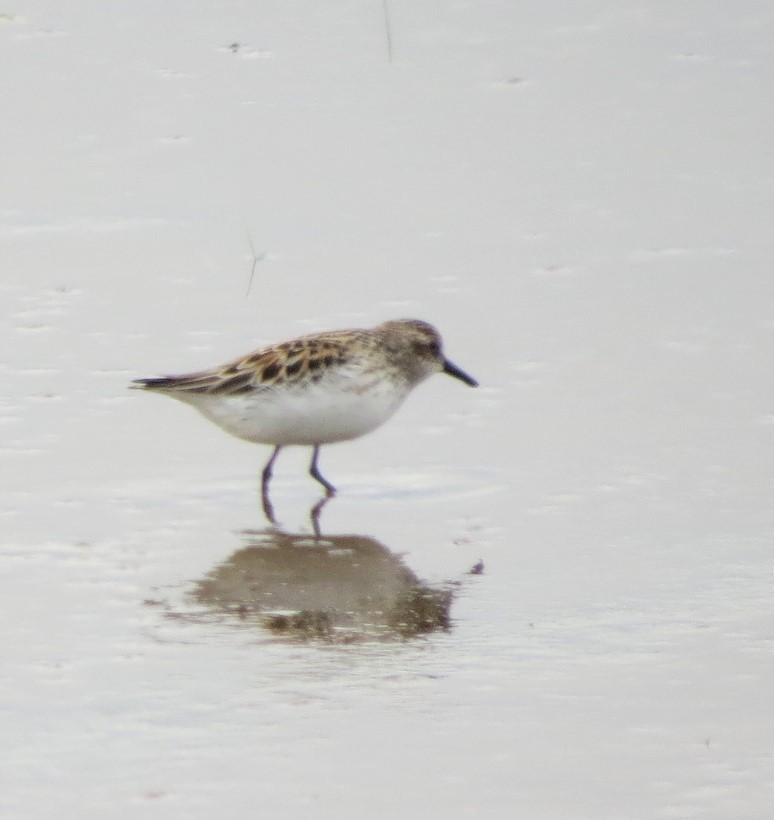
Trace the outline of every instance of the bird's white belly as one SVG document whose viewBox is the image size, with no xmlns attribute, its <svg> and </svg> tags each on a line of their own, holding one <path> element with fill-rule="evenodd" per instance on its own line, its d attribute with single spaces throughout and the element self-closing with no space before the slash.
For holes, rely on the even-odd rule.
<svg viewBox="0 0 774 820">
<path fill-rule="evenodd" d="M 361 385 L 357 391 L 350 389 L 333 389 L 324 383 L 308 385 L 303 388 L 291 388 L 257 391 L 250 394 L 233 396 L 190 394 L 184 398 L 209 419 L 234 436 L 256 443 L 279 445 L 311 445 L 331 443 L 356 438 L 374 430 L 386 421 L 402 403 L 408 391 L 400 388 L 393 382 L 376 379 L 371 385 Z"/>
</svg>

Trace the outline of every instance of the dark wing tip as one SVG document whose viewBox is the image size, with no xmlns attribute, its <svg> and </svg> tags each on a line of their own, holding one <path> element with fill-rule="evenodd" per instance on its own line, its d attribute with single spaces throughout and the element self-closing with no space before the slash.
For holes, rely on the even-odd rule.
<svg viewBox="0 0 774 820">
<path fill-rule="evenodd" d="M 156 389 L 162 389 L 174 387 L 178 380 L 174 377 L 158 377 L 154 378 L 145 378 L 133 380 L 129 386 L 132 389 L 147 389 L 151 390 Z"/>
</svg>

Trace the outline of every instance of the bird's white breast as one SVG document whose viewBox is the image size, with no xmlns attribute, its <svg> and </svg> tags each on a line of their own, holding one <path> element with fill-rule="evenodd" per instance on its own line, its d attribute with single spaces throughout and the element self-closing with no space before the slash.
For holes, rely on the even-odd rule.
<svg viewBox="0 0 774 820">
<path fill-rule="evenodd" d="M 396 411 L 409 392 L 408 386 L 375 375 L 370 379 L 363 378 L 333 385 L 328 381 L 288 387 L 271 388 L 234 396 L 191 394 L 178 397 L 191 404 L 209 419 L 233 435 L 252 442 L 276 445 L 316 445 L 348 440 L 361 436 L 379 427 Z"/>
</svg>

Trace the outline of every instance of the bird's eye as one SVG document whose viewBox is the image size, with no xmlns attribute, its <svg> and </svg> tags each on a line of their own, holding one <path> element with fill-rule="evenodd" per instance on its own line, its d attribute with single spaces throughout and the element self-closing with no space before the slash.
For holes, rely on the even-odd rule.
<svg viewBox="0 0 774 820">
<path fill-rule="evenodd" d="M 424 341 L 417 341 L 413 343 L 413 347 L 418 355 L 425 355 L 429 354 L 436 357 L 440 354 L 440 344 L 435 340 L 431 340 L 427 341 L 423 340 Z"/>
<path fill-rule="evenodd" d="M 434 359 L 441 355 L 441 343 L 436 339 L 418 339 L 411 344 L 418 356 L 432 356 Z"/>
</svg>

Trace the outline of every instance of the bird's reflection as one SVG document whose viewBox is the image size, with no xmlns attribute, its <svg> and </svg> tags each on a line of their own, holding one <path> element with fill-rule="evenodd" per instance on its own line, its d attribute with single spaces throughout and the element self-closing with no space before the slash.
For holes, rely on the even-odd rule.
<svg viewBox="0 0 774 820">
<path fill-rule="evenodd" d="M 321 538 L 320 515 L 324 507 L 331 501 L 335 494 L 335 490 L 328 493 L 324 496 L 315 504 L 309 509 L 309 520 L 316 537 Z M 266 482 L 264 480 L 261 490 L 261 504 L 263 512 L 268 522 L 276 527 L 278 523 L 274 512 L 274 508 L 268 493 Z"/>
<path fill-rule="evenodd" d="M 408 638 L 450 627 L 449 613 L 453 592 L 449 585 L 435 587 L 421 582 L 399 557 L 373 538 L 360 535 L 311 536 L 307 534 L 291 534 L 271 529 L 243 532 L 244 545 L 197 583 L 191 597 L 206 610 L 248 626 L 255 626 L 287 639 L 347 642 L 368 639 Z"/>
</svg>

